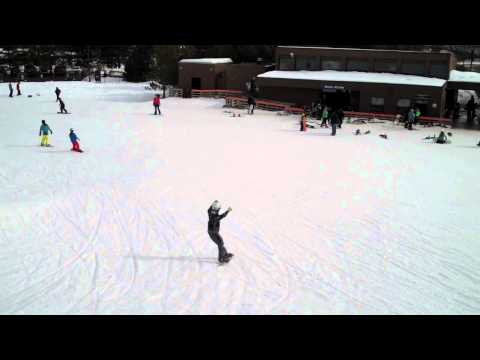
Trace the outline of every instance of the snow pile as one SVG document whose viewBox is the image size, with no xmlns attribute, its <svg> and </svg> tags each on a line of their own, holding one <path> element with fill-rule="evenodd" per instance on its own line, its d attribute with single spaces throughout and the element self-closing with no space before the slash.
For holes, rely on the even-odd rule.
<svg viewBox="0 0 480 360">
<path fill-rule="evenodd" d="M 184 59 L 180 60 L 180 63 L 187 63 L 206 64 L 216 64 L 233 63 L 232 59 L 228 58 L 200 58 L 196 59 Z"/>
<path fill-rule="evenodd" d="M 145 84 L 69 82 L 23 83 L 23 93 L 41 96 L 9 98 L 6 83 L 0 98 L 0 163 L 0 314 L 480 314 L 480 252 L 478 210 L 480 195 L 478 133 L 453 129 L 452 145 L 437 145 L 421 140 L 440 131 L 440 127 L 409 131 L 391 124 L 343 125 L 332 138 L 329 129 L 310 129 L 305 133 L 299 132 L 299 116 L 280 117 L 271 112 L 256 110 L 253 116 L 232 117 L 223 110 L 224 100 L 170 98 L 162 99 L 162 116 L 153 116 L 152 94 L 144 91 Z M 216 265 L 217 248 L 207 235 L 207 208 L 215 198 L 234 209 L 220 224 L 227 249 L 236 256 L 228 265 Z M 50 140 L 54 148 L 39 148 L 38 129 L 43 118 L 55 132 Z M 84 154 L 71 153 L 68 132 L 73 127 L 79 137 Z M 60 88 L 70 115 L 59 115 L 54 92 L 56 85 Z M 354 136 L 356 128 L 372 131 L 369 135 Z M 386 133 L 388 140 L 377 136 Z"/>
<path fill-rule="evenodd" d="M 264 73 L 256 76 L 260 78 L 281 79 L 310 80 L 315 81 L 352 82 L 377 83 L 386 84 L 411 85 L 424 86 L 441 87 L 445 85 L 446 80 L 442 79 L 410 75 L 386 73 L 357 72 L 355 71 L 336 71 L 332 70 L 316 71 L 281 71 L 277 70 Z"/>
<path fill-rule="evenodd" d="M 450 74 L 449 81 L 454 82 L 465 82 L 480 83 L 480 73 L 478 72 L 467 72 L 455 70 L 451 70 Z"/>
</svg>

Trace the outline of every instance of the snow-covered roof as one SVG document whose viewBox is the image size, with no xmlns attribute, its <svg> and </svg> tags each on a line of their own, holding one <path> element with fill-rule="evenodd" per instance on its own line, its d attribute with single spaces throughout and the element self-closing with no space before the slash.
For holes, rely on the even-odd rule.
<svg viewBox="0 0 480 360">
<path fill-rule="evenodd" d="M 369 48 L 365 49 L 361 48 L 338 48 L 330 47 L 308 46 L 278 46 L 278 48 L 300 49 L 305 49 L 338 50 L 360 51 L 379 52 L 391 52 L 412 53 L 431 53 L 427 51 L 426 51 L 416 50 L 418 51 L 412 50 L 407 50 L 385 49 L 373 49 Z"/>
<path fill-rule="evenodd" d="M 213 64 L 232 63 L 232 59 L 228 58 L 199 58 L 197 59 L 184 59 L 180 60 L 180 63 L 189 63 L 208 64 Z"/>
<path fill-rule="evenodd" d="M 450 72 L 449 81 L 454 82 L 465 82 L 480 83 L 480 73 L 476 72 L 467 72 L 455 70 L 451 70 Z"/>
<path fill-rule="evenodd" d="M 353 71 L 335 71 L 331 70 L 317 71 L 279 71 L 277 70 L 264 73 L 256 77 L 263 78 L 292 79 L 299 80 L 333 81 L 352 82 L 378 83 L 387 84 L 415 85 L 420 86 L 425 86 L 442 87 L 446 82 L 446 80 L 442 79 L 410 75 L 386 73 L 359 72 Z"/>
</svg>

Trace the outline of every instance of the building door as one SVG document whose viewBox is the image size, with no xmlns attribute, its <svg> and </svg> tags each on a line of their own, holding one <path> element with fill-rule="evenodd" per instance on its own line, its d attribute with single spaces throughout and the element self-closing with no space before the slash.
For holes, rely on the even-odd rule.
<svg viewBox="0 0 480 360">
<path fill-rule="evenodd" d="M 201 89 L 201 78 L 197 77 L 192 77 L 191 88 L 194 89 Z"/>
<path fill-rule="evenodd" d="M 352 91 L 350 92 L 349 101 L 349 110 L 351 111 L 358 112 L 360 108 L 360 92 L 358 91 Z"/>
<path fill-rule="evenodd" d="M 336 90 L 332 91 L 328 90 L 326 91 L 324 90 L 322 94 L 322 104 L 335 109 L 339 108 L 346 109 L 350 106 L 351 99 L 351 95 L 343 90 Z"/>
<path fill-rule="evenodd" d="M 454 89 L 447 89 L 446 92 L 445 104 L 446 112 L 446 116 L 449 118 L 454 108 L 457 101 L 458 94 L 458 90 Z"/>
<path fill-rule="evenodd" d="M 414 106 L 414 108 L 418 108 L 423 116 L 427 116 L 429 113 L 429 108 L 428 104 L 424 103 L 415 103 Z"/>
<path fill-rule="evenodd" d="M 220 73 L 216 75 L 215 80 L 215 89 L 225 89 L 224 80 L 224 74 L 222 73 Z"/>
</svg>

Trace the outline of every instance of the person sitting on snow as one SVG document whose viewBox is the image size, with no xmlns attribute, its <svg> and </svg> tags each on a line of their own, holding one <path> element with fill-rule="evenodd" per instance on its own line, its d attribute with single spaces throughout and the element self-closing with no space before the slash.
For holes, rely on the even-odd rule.
<svg viewBox="0 0 480 360">
<path fill-rule="evenodd" d="M 48 143 L 48 139 L 49 131 L 53 136 L 53 132 L 50 128 L 48 124 L 46 124 L 45 120 L 42 120 L 42 124 L 39 131 L 39 136 L 42 136 L 41 145 L 42 146 L 50 146 Z"/>
<path fill-rule="evenodd" d="M 444 131 L 441 131 L 438 138 L 436 138 L 435 143 L 440 144 L 446 144 L 448 141 L 446 134 L 445 135 Z"/>
<path fill-rule="evenodd" d="M 83 152 L 80 148 L 80 146 L 78 142 L 79 139 L 72 128 L 70 130 L 69 136 L 70 140 L 72 143 L 72 151 Z"/>
</svg>

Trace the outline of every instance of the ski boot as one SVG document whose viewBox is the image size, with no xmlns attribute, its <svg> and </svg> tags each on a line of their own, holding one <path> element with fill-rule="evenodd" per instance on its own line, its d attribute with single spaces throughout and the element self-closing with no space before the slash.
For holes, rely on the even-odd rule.
<svg viewBox="0 0 480 360">
<path fill-rule="evenodd" d="M 220 264 L 227 263 L 230 261 L 233 256 L 233 254 L 229 253 L 227 253 L 219 262 Z"/>
</svg>

